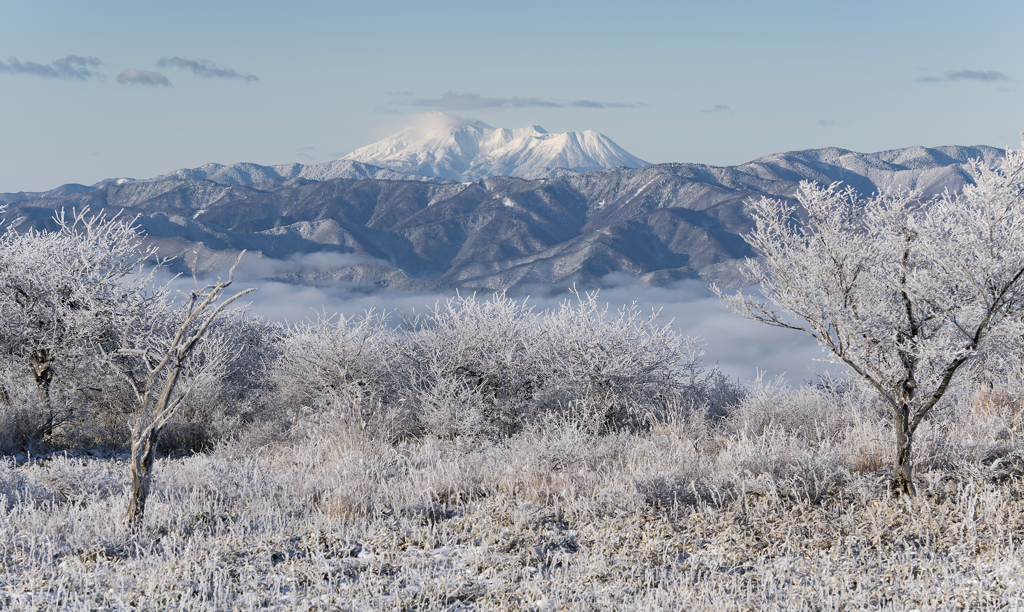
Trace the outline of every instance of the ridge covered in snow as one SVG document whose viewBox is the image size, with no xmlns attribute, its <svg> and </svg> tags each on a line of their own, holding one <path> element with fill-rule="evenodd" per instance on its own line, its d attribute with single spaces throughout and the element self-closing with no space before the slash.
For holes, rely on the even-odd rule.
<svg viewBox="0 0 1024 612">
<path fill-rule="evenodd" d="M 587 172 L 618 167 L 640 168 L 649 164 L 627 152 L 605 136 L 594 131 L 551 133 L 536 125 L 518 129 L 494 128 L 480 121 L 474 121 L 437 113 L 418 115 L 413 125 L 383 140 L 356 150 L 342 158 L 408 173 L 425 174 L 458 181 L 473 181 L 496 176 L 513 176 L 525 178 L 539 178 L 563 174 L 567 171 Z"/>
<path fill-rule="evenodd" d="M 409 180 L 437 182 L 437 178 L 430 176 L 419 176 L 343 159 L 308 165 L 296 163 L 267 166 L 251 163 L 237 163 L 226 165 L 211 163 L 192 169 L 180 169 L 145 181 L 150 182 L 171 179 L 203 179 L 226 185 L 245 185 L 262 183 L 267 181 L 286 180 L 298 178 L 315 181 L 329 180 L 338 178 L 355 179 L 398 180 Z"/>
<path fill-rule="evenodd" d="M 732 287 L 747 281 L 740 272 L 743 258 L 755 255 L 742 236 L 751 229 L 748 200 L 762 196 L 791 198 L 803 179 L 827 185 L 839 180 L 865 196 L 887 188 L 919 188 L 925 198 L 949 190 L 954 192 L 971 182 L 970 158 L 993 164 L 1006 153 L 993 147 L 913 147 L 867 154 L 836 148 L 775 153 L 737 166 L 723 167 L 689 163 L 670 163 L 584 173 L 561 169 L 562 176 L 540 180 L 499 177 L 464 183 L 407 174 L 347 160 L 314 166 L 208 165 L 145 181 L 112 178 L 93 186 L 67 184 L 47 192 L 0 194 L 9 223 L 20 228 L 47 228 L 55 209 L 123 210 L 134 216 L 163 255 L 184 255 L 203 248 L 204 260 L 220 266 L 244 248 L 281 261 L 318 253 L 338 255 L 335 269 L 280 279 L 285 283 L 353 282 L 407 290 L 530 291 L 539 286 L 595 288 L 629 277 L 642 284 L 657 285 L 698 277 Z"/>
</svg>

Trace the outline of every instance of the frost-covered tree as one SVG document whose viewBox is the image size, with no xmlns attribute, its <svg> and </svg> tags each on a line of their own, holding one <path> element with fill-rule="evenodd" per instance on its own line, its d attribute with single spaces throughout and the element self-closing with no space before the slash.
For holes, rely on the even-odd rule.
<svg viewBox="0 0 1024 612">
<path fill-rule="evenodd" d="M 101 346 L 112 347 L 126 320 L 136 318 L 162 297 L 161 289 L 153 287 L 153 277 L 163 262 L 155 260 L 155 249 L 142 247 L 143 235 L 134 220 L 102 213 L 90 215 L 87 208 L 67 216 L 63 210 L 54 215 L 56 229 L 52 231 L 20 231 L 10 226 L 0 237 L 0 346 L 7 357 L 20 363 L 32 373 L 40 400 L 49 413 L 43 427 L 49 431 L 62 416 L 51 400 L 51 389 L 55 382 L 63 382 L 73 393 L 83 380 L 94 378 L 85 374 L 93 369 Z M 142 264 L 153 259 L 155 264 L 143 273 Z"/>
<path fill-rule="evenodd" d="M 157 449 L 163 430 L 195 388 L 200 385 L 214 383 L 226 374 L 227 365 L 232 361 L 232 353 L 241 350 L 226 339 L 215 334 L 214 322 L 227 306 L 255 289 L 247 289 L 225 299 L 223 293 L 232 283 L 232 277 L 244 250 L 230 269 L 226 282 L 218 277 L 215 283 L 201 287 L 196 279 L 195 262 L 192 267 L 194 290 L 189 293 L 180 292 L 184 300 L 177 312 L 172 312 L 169 302 L 161 302 L 163 311 L 155 316 L 148 316 L 131 330 L 135 333 L 117 351 L 117 355 L 134 359 L 134 372 L 141 371 L 141 376 L 132 376 L 132 368 L 124 371 L 137 399 L 138 405 L 131 437 L 131 453 L 132 491 L 127 512 L 128 524 L 135 530 L 141 526 L 152 479 L 152 473 Z"/>
<path fill-rule="evenodd" d="M 896 442 L 893 477 L 893 489 L 912 495 L 912 446 L 915 430 L 941 399 L 965 364 L 990 345 L 1024 335 L 1024 151 L 1008 151 L 1000 165 L 990 168 L 975 160 L 969 167 L 975 181 L 960 192 L 922 201 L 919 192 L 889 191 L 863 200 L 850 188 L 802 183 L 796 196 L 800 206 L 766 197 L 752 204 L 756 227 L 747 238 L 763 258 L 747 262 L 769 303 L 741 293 L 729 297 L 713 287 L 731 309 L 745 317 L 774 326 L 806 332 L 878 391 L 893 411 Z"/>
</svg>

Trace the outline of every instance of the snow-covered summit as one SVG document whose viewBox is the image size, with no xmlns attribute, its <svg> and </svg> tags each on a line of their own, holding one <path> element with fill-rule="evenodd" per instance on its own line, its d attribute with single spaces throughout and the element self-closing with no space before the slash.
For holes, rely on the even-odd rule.
<svg viewBox="0 0 1024 612">
<path fill-rule="evenodd" d="M 409 173 L 426 174 L 459 181 L 472 181 L 494 176 L 514 176 L 526 178 L 549 176 L 556 169 L 586 172 L 622 166 L 638 168 L 649 164 L 624 150 L 607 137 L 594 131 L 551 133 L 536 125 L 518 129 L 494 128 L 482 122 L 438 113 L 416 115 L 413 125 L 388 138 L 356 150 L 342 158 Z"/>
</svg>

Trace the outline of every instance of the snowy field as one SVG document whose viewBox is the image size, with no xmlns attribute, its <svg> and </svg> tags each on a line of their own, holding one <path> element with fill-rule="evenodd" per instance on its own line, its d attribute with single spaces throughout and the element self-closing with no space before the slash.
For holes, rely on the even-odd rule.
<svg viewBox="0 0 1024 612">
<path fill-rule="evenodd" d="M 918 432 L 918 498 L 893 499 L 887 491 L 892 434 L 880 406 L 857 388 L 819 389 L 755 386 L 723 418 L 683 409 L 644 431 L 596 434 L 571 421 L 546 420 L 501 440 L 426 437 L 400 442 L 384 441 L 342 413 L 322 414 L 272 441 L 255 432 L 203 454 L 159 461 L 144 530 L 133 536 L 124 525 L 130 472 L 118 451 L 6 457 L 0 463 L 0 608 L 23 610 L 378 610 L 614 610 L 629 609 L 790 610 L 1009 610 L 1024 607 L 1024 446 L 1014 405 L 962 393 Z"/>
</svg>

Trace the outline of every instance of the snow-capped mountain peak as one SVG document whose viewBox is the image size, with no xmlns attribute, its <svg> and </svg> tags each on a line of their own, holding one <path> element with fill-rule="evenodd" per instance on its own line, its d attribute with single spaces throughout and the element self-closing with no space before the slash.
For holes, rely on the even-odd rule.
<svg viewBox="0 0 1024 612">
<path fill-rule="evenodd" d="M 473 181 L 493 176 L 515 176 L 527 178 L 546 176 L 558 169 L 585 172 L 623 166 L 638 168 L 649 164 L 627 152 L 605 136 L 594 131 L 550 133 L 538 125 L 515 129 L 495 128 L 480 121 L 436 113 L 429 113 L 415 117 L 412 125 L 388 138 L 359 149 L 342 158 L 409 173 L 427 174 L 458 181 Z"/>
</svg>

